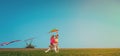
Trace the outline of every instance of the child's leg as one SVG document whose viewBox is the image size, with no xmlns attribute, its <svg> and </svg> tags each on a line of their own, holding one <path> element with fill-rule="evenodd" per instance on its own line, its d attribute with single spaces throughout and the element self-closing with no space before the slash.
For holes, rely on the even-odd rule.
<svg viewBox="0 0 120 56">
<path fill-rule="evenodd" d="M 59 52 L 59 49 L 58 44 L 56 47 L 58 52 Z"/>
<path fill-rule="evenodd" d="M 56 49 L 58 53 L 59 51 L 58 42 L 57 44 L 56 42 Z"/>
<path fill-rule="evenodd" d="M 58 52 L 57 49 L 57 47 L 55 43 L 54 45 L 54 49 L 56 53 Z"/>
<path fill-rule="evenodd" d="M 57 48 L 55 46 L 54 48 L 55 52 L 57 52 Z"/>
<path fill-rule="evenodd" d="M 51 44 L 48 49 L 45 51 L 46 53 L 50 51 L 52 48 Z"/>
<path fill-rule="evenodd" d="M 49 47 L 45 52 L 47 53 L 48 52 L 52 49 Z"/>
</svg>

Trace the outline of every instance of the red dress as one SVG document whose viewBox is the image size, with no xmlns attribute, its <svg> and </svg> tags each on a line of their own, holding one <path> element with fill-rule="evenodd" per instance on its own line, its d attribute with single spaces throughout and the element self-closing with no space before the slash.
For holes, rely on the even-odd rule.
<svg viewBox="0 0 120 56">
<path fill-rule="evenodd" d="M 55 39 L 53 38 L 50 39 L 50 43 L 52 46 L 55 42 Z"/>
</svg>

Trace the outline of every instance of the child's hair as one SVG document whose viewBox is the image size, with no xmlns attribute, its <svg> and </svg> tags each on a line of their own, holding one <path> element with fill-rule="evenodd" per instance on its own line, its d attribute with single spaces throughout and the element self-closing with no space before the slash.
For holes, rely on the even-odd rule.
<svg viewBox="0 0 120 56">
<path fill-rule="evenodd" d="M 51 39 L 54 38 L 54 34 L 53 36 L 52 34 Z"/>
</svg>

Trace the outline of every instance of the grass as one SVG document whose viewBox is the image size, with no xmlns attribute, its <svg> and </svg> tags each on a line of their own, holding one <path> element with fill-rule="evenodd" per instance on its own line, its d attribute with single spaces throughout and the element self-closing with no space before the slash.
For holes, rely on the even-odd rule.
<svg viewBox="0 0 120 56">
<path fill-rule="evenodd" d="M 47 49 L 12 49 L 6 50 L 8 49 L 4 50 L 1 50 L 0 48 L 0 56 L 120 56 L 120 49 L 60 49 L 60 52 L 58 53 L 53 52 L 55 51 L 51 51 L 47 53 L 43 52 Z"/>
</svg>

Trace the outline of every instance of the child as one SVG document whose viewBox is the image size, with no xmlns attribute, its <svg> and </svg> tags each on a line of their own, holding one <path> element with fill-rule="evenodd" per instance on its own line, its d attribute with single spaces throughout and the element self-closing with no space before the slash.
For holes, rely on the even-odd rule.
<svg viewBox="0 0 120 56">
<path fill-rule="evenodd" d="M 56 36 L 52 35 L 52 37 L 50 39 L 50 44 L 48 50 L 45 51 L 46 53 L 50 51 L 52 49 L 56 50 L 54 51 L 57 52 L 55 42 L 55 38 L 54 37 Z"/>
</svg>

